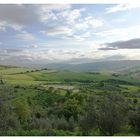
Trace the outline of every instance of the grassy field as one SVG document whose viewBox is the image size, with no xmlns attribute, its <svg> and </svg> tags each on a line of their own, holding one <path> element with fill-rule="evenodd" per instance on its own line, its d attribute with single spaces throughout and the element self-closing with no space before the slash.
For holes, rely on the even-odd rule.
<svg viewBox="0 0 140 140">
<path fill-rule="evenodd" d="M 127 81 L 135 82 L 139 82 L 139 80 L 131 78 L 132 77 L 120 75 L 117 77 L 111 75 L 113 74 L 109 73 L 97 73 L 91 72 L 93 73 L 84 72 L 80 72 L 62 71 L 44 70 L 35 71 L 31 69 L 25 68 L 7 68 L 5 69 L 1 67 L 0 72 L 0 76 L 7 80 L 19 80 L 36 81 L 51 81 L 56 82 L 60 81 L 63 82 L 67 80 L 72 81 L 87 81 L 85 80 L 94 81 L 98 81 L 110 79 L 117 79 Z"/>
<path fill-rule="evenodd" d="M 89 81 L 94 89 L 95 87 L 97 91 L 96 85 L 99 82 L 104 81 L 106 82 L 111 79 L 116 80 L 120 80 L 129 82 L 133 84 L 139 84 L 140 83 L 138 79 L 135 79 L 128 76 L 119 75 L 117 76 L 112 75 L 112 73 L 102 72 L 103 73 L 85 72 L 78 72 L 64 71 L 46 70 L 36 70 L 27 68 L 9 67 L 2 67 L 1 65 L 0 70 L 0 76 L 7 84 L 25 86 L 35 86 L 40 85 L 43 87 L 51 87 L 69 89 L 71 85 L 77 85 L 77 83 L 89 83 Z M 130 85 L 126 84 L 127 85 L 123 84 L 119 87 L 125 90 L 123 91 L 135 91 L 139 90 L 139 86 L 133 85 L 134 86 Z M 92 84 L 92 83 L 96 83 L 96 84 Z"/>
<path fill-rule="evenodd" d="M 113 75 L 112 73 L 108 72 L 97 73 L 93 72 L 78 72 L 66 71 L 46 70 L 38 70 L 26 68 L 12 67 L 2 67 L 1 65 L 0 70 L 0 76 L 6 84 L 12 85 L 15 86 L 19 86 L 24 87 L 24 86 L 28 87 L 32 86 L 36 86 L 43 89 L 47 89 L 50 87 L 52 87 L 56 89 L 71 90 L 87 89 L 87 91 L 100 93 L 105 90 L 105 91 L 109 91 L 113 89 L 115 91 L 132 92 L 136 92 L 140 90 L 139 83 L 140 85 L 140 81 L 129 76 L 126 76 L 121 74 Z M 100 85 L 103 81 L 104 85 L 104 86 L 101 87 Z"/>
</svg>

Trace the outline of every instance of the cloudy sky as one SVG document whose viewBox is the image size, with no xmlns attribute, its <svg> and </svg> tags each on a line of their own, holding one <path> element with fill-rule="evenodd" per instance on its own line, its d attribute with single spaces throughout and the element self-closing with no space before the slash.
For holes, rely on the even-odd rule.
<svg viewBox="0 0 140 140">
<path fill-rule="evenodd" d="M 140 12 L 140 5 L 106 4 L 92 4 L 88 5 L 82 4 L 74 4 L 72 5 L 68 4 L 64 5 L 60 4 L 36 5 L 2 5 L 1 3 L 0 8 L 0 64 L 19 64 L 31 62 L 46 63 L 61 62 L 68 61 L 72 60 L 72 62 L 79 60 L 84 62 L 90 60 L 90 61 L 111 60 L 131 59 L 138 60 L 140 59 L 140 20 L 139 16 Z"/>
</svg>

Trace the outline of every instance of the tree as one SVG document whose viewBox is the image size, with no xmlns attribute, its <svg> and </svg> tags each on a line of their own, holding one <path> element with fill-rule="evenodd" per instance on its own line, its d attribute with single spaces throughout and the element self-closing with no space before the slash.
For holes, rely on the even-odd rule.
<svg viewBox="0 0 140 140">
<path fill-rule="evenodd" d="M 113 136 L 115 133 L 120 132 L 121 129 L 124 124 L 127 117 L 128 110 L 127 106 L 128 106 L 125 101 L 124 98 L 119 95 L 112 94 L 105 97 L 104 98 L 99 107 L 97 111 L 98 111 L 97 116 L 97 124 L 100 131 L 103 135 Z"/>
<path fill-rule="evenodd" d="M 81 116 L 79 123 L 81 129 L 83 133 L 83 135 L 89 135 L 90 130 L 95 127 L 96 127 L 96 115 L 97 117 L 96 110 L 96 105 L 97 107 L 96 102 L 97 104 L 96 99 L 94 96 L 89 96 L 89 97 L 86 102 L 86 104 L 84 108 L 85 108 L 85 112 L 83 116 Z"/>
<path fill-rule="evenodd" d="M 24 101 L 24 98 L 22 101 L 20 100 L 15 101 L 13 104 L 14 104 L 14 108 L 15 112 L 17 115 L 21 123 L 26 121 L 30 118 L 31 112 L 29 107 L 26 101 Z"/>
<path fill-rule="evenodd" d="M 78 100 L 74 99 L 68 99 L 64 104 L 63 108 L 62 109 L 62 115 L 65 117 L 68 122 L 70 118 L 73 117 L 73 118 L 76 122 L 78 119 L 79 114 L 83 111 L 82 110 Z"/>
<path fill-rule="evenodd" d="M 88 135 L 89 133 L 93 128 L 101 130 L 100 131 L 100 132 L 102 135 L 111 136 L 118 132 L 120 132 L 121 129 L 124 124 L 127 117 L 128 107 L 127 109 L 127 104 L 124 99 L 124 98 L 119 95 L 113 94 L 107 94 L 109 95 L 104 95 L 103 98 L 96 99 L 94 96 L 89 96 L 89 98 L 85 107 L 85 113 L 82 118 L 80 122 L 80 127 L 83 132 L 83 134 Z"/>
<path fill-rule="evenodd" d="M 137 109 L 132 112 L 131 113 L 129 118 L 130 122 L 131 127 L 132 126 L 136 133 L 140 135 L 140 107 L 137 108 Z"/>
<path fill-rule="evenodd" d="M 12 111 L 9 106 L 3 103 L 4 104 L 0 104 L 0 130 L 3 131 L 14 129 L 18 129 L 20 125 L 20 124 L 16 116 Z"/>
<path fill-rule="evenodd" d="M 0 130 L 3 131 L 9 130 L 12 129 L 17 129 L 19 126 L 20 125 L 18 120 L 16 114 L 13 112 L 12 107 L 10 100 L 12 96 L 13 90 L 11 87 L 4 85 L 0 85 Z"/>
</svg>

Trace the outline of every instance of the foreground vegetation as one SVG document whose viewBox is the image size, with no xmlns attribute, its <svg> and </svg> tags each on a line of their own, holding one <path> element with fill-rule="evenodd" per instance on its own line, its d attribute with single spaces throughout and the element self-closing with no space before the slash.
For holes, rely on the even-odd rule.
<svg viewBox="0 0 140 140">
<path fill-rule="evenodd" d="M 140 85 L 139 78 L 134 78 L 132 74 L 131 75 L 114 73 L 81 72 L 59 71 L 44 69 L 39 70 L 33 69 L 12 67 L 4 66 L 0 66 L 0 135 L 3 136 L 9 135 L 16 136 L 105 136 L 113 136 L 140 135 Z"/>
</svg>

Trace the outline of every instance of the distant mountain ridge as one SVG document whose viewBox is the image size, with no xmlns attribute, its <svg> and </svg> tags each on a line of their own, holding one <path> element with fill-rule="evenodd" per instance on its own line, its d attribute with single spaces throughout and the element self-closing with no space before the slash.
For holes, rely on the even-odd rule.
<svg viewBox="0 0 140 140">
<path fill-rule="evenodd" d="M 61 70 L 65 70 L 81 72 L 88 72 L 92 71 L 95 72 L 110 71 L 114 72 L 129 73 L 133 74 L 138 73 L 140 73 L 140 60 L 114 60 L 112 61 L 106 61 L 90 62 L 76 63 L 72 63 L 68 61 L 68 62 L 55 63 L 51 63 L 47 64 L 46 62 L 40 63 L 42 62 L 38 62 L 25 64 L 6 65 L 2 65 L 2 66 L 9 67 L 21 67 L 39 69 L 43 69 L 45 68 L 50 69 Z"/>
<path fill-rule="evenodd" d="M 46 67 L 51 69 L 62 70 L 79 71 L 105 71 L 103 70 L 110 71 L 117 71 L 115 72 L 123 71 L 131 69 L 140 68 L 140 60 L 120 60 L 118 61 L 104 61 L 100 62 L 84 63 L 78 64 L 62 63 L 57 63 L 47 64 Z"/>
</svg>

